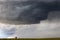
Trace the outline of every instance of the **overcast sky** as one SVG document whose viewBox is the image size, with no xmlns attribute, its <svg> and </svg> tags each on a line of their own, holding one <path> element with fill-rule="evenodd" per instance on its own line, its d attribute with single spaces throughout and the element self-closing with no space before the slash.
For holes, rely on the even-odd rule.
<svg viewBox="0 0 60 40">
<path fill-rule="evenodd" d="M 45 20 L 40 22 L 42 23 L 37 24 L 25 25 L 12 25 L 0 23 L 0 37 L 16 37 L 16 36 L 20 38 L 22 37 L 23 38 L 30 37 L 28 38 L 34 37 L 32 38 L 36 37 L 40 38 L 53 37 L 60 37 L 60 19 L 58 18 L 57 20 L 57 17 L 60 17 L 56 14 L 60 14 L 57 12 L 55 12 L 55 15 L 52 11 L 49 15 L 48 19 L 49 18 L 52 20 Z M 54 19 L 50 18 L 51 17 L 51 13 L 53 14 L 53 16 L 52 14 L 53 18 Z"/>
<path fill-rule="evenodd" d="M 46 37 L 60 37 L 60 11 L 51 11 L 51 12 L 49 12 L 48 17 L 46 20 L 42 20 L 42 21 L 41 20 L 39 24 L 30 24 L 28 25 L 28 24 L 26 24 L 24 25 L 24 24 L 20 24 L 20 25 L 6 24 L 6 23 L 2 23 L 2 22 L 0 22 L 0 38 L 10 38 L 10 37 L 18 37 L 18 38 L 46 38 Z M 23 11 L 20 9 L 20 11 L 15 10 L 15 11 L 10 10 L 13 12 L 6 16 L 9 17 L 9 15 L 11 15 L 12 13 L 14 13 L 13 15 L 15 16 L 10 18 L 13 18 L 16 17 L 16 15 L 18 15 L 20 11 Z M 4 7 L 1 4 L 0 7 Z M 17 11 L 17 14 L 15 14 L 15 11 Z M 29 6 L 25 6 L 25 8 L 30 6 L 30 5 Z M 3 18 L 4 16 L 0 15 L 0 17 L 2 16 Z M 3 15 L 6 15 L 3 11 L 4 14 Z M 17 7 L 18 9 L 19 10 L 19 7 Z M 2 1 L 5 1 L 5 0 L 2 0 Z M 49 2 L 51 2 L 50 0 Z M 54 1 L 54 0 L 51 1 Z M 24 8 L 24 7 L 21 7 Z M 1 1 L 1 0 L 0 0 Z M 11 6 L 12 7 L 12 6 Z M 6 10 L 6 9 L 5 9 Z M 1 11 L 1 10 L 0 10 Z M 4 10 L 3 10 L 4 11 Z M 8 10 L 7 10 L 8 11 Z M 1 14 L 1 13 L 0 13 Z M 8 14 L 8 13 L 7 13 Z M 15 15 L 14 15 L 15 14 Z"/>
</svg>

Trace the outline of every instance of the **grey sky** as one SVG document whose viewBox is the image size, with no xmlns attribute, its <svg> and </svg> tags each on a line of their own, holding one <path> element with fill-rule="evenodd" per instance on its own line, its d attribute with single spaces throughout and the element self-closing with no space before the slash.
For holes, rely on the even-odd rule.
<svg viewBox="0 0 60 40">
<path fill-rule="evenodd" d="M 33 22 L 34 21 L 35 22 L 36 20 L 35 20 L 35 17 L 38 17 L 38 16 L 41 17 L 41 15 L 44 16 L 42 14 L 41 15 L 39 15 L 39 12 L 41 12 L 42 9 L 39 9 L 40 7 L 39 8 L 34 7 L 37 5 L 37 3 L 33 3 L 31 4 L 30 3 L 26 5 L 26 4 L 23 5 L 21 4 L 23 7 L 19 6 L 20 5 L 20 2 L 18 2 L 19 5 L 17 5 L 17 1 L 16 4 L 15 4 L 15 2 L 11 2 L 10 3 L 8 2 L 6 4 L 2 3 L 3 5 L 0 4 L 0 21 L 2 21 L 2 22 L 0 22 L 0 38 L 10 38 L 10 37 L 18 37 L 18 38 L 46 38 L 46 37 L 60 37 L 60 11 L 59 11 L 60 10 L 60 6 L 59 6 L 60 4 L 57 2 L 59 4 L 58 6 L 57 9 L 53 11 L 49 12 L 48 16 L 48 15 L 46 20 L 42 20 L 40 21 L 39 19 L 38 22 L 41 22 L 39 24 L 21 24 L 20 25 L 18 24 L 18 25 L 14 25 L 14 24 L 6 24 L 5 20 L 7 17 L 8 19 L 17 19 L 18 18 L 20 20 L 19 17 L 22 17 L 24 19 L 23 21 L 25 21 L 25 20 L 31 20 Z M 53 3 L 52 1 L 56 1 L 56 0 L 50 0 L 50 1 L 45 0 L 44 2 L 52 2 L 51 4 L 52 6 L 51 6 L 52 8 L 51 9 L 54 9 L 55 8 L 55 5 L 53 5 L 55 2 Z M 3 2 L 3 1 L 6 2 L 6 0 L 0 0 L 1 1 Z M 20 0 L 20 1 L 28 1 L 28 0 Z M 31 11 L 32 10 L 32 8 L 35 10 L 33 12 Z M 46 6 L 43 5 L 42 7 L 44 7 L 45 8 Z M 38 0 L 38 1 L 43 1 L 43 0 Z M 46 11 L 44 10 L 44 12 L 41 13 L 44 13 Z M 15 23 L 19 23 L 19 21 L 18 22 L 15 22 Z M 13 21 L 10 22 L 14 23 Z M 31 16 L 34 16 L 33 18 Z M 1 19 L 4 19 L 4 20 L 1 20 Z M 31 10 L 29 10 L 30 8 Z M 59 10 L 56 10 L 59 9 Z M 33 19 L 33 20 L 30 19 Z M 41 5 L 39 4 L 39 5 Z M 7 5 L 9 5 L 7 6 Z M 26 10 L 28 10 L 26 11 Z M 29 11 L 27 12 L 27 11 Z M 37 13 L 38 12 L 38 14 Z M 36 14 L 34 15 L 34 14 Z M 19 17 L 18 16 L 19 15 Z M 15 5 L 14 4 L 15 4 Z M 50 8 L 50 7 L 49 7 Z M 36 8 L 36 9 L 35 8 Z M 25 10 L 26 9 L 26 10 Z M 39 10 L 39 11 L 38 11 Z M 48 11 L 48 10 L 47 10 Z M 24 11 L 24 12 L 23 12 Z M 21 14 L 22 13 L 22 14 Z M 25 14 L 26 13 L 26 14 Z M 28 13 L 29 13 L 29 14 Z M 21 15 L 20 15 L 21 14 Z M 23 16 L 23 17 L 22 16 Z M 35 21 L 34 21 L 35 20 Z M 3 22 L 3 23 L 2 23 Z M 5 23 L 4 22 L 5 22 Z"/>
</svg>

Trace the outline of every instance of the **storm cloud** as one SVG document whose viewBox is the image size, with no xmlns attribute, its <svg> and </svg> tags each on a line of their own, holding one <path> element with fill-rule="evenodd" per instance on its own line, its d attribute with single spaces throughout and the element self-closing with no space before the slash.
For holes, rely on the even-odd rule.
<svg viewBox="0 0 60 40">
<path fill-rule="evenodd" d="M 2 0 L 4 1 L 0 1 L 0 21 L 3 23 L 9 23 L 13 24 L 11 23 L 16 24 L 35 24 L 40 23 L 41 20 L 46 20 L 48 17 L 49 12 L 57 10 L 55 11 L 59 11 L 60 9 L 60 4 L 59 6 L 60 3 L 58 1 L 54 0 L 47 2 L 46 3 L 47 0 L 46 1 L 40 0 L 35 1 L 37 0 L 24 0 L 26 1 L 22 0 L 18 1 L 20 0 L 15 1 L 17 0 L 14 1 L 10 0 L 11 1 L 7 0 L 6 1 Z"/>
<path fill-rule="evenodd" d="M 10 38 L 12 37 L 16 38 L 14 37 L 23 38 L 49 38 L 52 37 L 50 38 L 54 37 L 57 38 L 55 37 L 60 37 L 60 1 L 58 0 L 12 0 L 14 1 L 10 0 L 0 0 L 0 38 L 7 38 L 11 37 Z M 16 24 L 21 24 L 21 25 L 15 25 Z M 22 25 L 23 24 L 25 24 L 27 25 Z M 38 23 L 40 24 L 37 24 Z"/>
</svg>

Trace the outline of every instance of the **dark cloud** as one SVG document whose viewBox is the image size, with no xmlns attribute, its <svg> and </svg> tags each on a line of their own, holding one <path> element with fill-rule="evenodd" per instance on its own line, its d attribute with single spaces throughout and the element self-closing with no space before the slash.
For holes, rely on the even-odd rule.
<svg viewBox="0 0 60 40">
<path fill-rule="evenodd" d="M 41 20 L 46 20 L 48 16 L 49 12 L 57 10 L 60 10 L 60 3 L 57 1 L 45 2 L 47 1 L 33 1 L 35 0 L 31 1 L 30 0 L 28 1 L 13 1 L 1 2 L 0 5 L 0 9 L 1 7 L 0 12 L 1 10 L 0 15 L 0 19 L 8 20 L 9 21 L 17 21 L 21 24 L 33 24 L 40 23 Z M 13 23 L 14 23 L 15 22 L 13 22 Z"/>
</svg>

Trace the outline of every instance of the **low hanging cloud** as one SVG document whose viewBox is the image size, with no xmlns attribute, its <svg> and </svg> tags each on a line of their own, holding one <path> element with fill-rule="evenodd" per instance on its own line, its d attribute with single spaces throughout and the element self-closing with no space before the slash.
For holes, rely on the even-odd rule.
<svg viewBox="0 0 60 40">
<path fill-rule="evenodd" d="M 13 24 L 11 23 L 16 24 L 35 24 L 40 23 L 41 20 L 43 20 L 47 19 L 49 12 L 52 11 L 59 9 L 59 8 L 55 6 L 57 6 L 56 2 L 57 3 L 56 1 L 47 2 L 46 4 L 46 2 L 42 0 L 42 1 L 37 0 L 37 1 L 32 0 L 20 1 L 22 0 L 18 1 L 19 0 L 15 1 L 13 1 L 9 0 L 11 1 L 7 0 L 5 1 L 0 1 L 1 2 L 0 5 L 0 18 L 1 22 L 5 23 L 9 23 Z"/>
<path fill-rule="evenodd" d="M 60 10 L 59 12 L 60 8 L 60 4 L 59 6 L 60 3 L 58 1 L 52 0 L 47 1 L 47 0 L 46 1 L 42 0 L 36 0 L 38 1 L 32 0 L 34 1 L 30 0 L 32 1 L 28 0 L 24 1 L 26 0 L 21 1 L 23 0 L 15 1 L 16 0 L 13 1 L 9 0 L 11 1 L 7 0 L 9 1 L 5 0 L 1 0 L 3 1 L 0 0 L 1 2 L 0 3 L 0 22 L 1 20 L 0 25 L 0 38 L 16 37 L 21 38 L 41 38 L 54 37 L 60 37 Z M 20 25 L 12 25 L 14 24 L 22 24 Z M 9 23 L 14 23 L 12 24 L 7 24 Z M 23 25 L 23 23 L 25 24 L 27 25 Z M 26 24 L 31 23 L 28 25 Z M 40 24 L 37 24 L 38 23 Z"/>
</svg>

